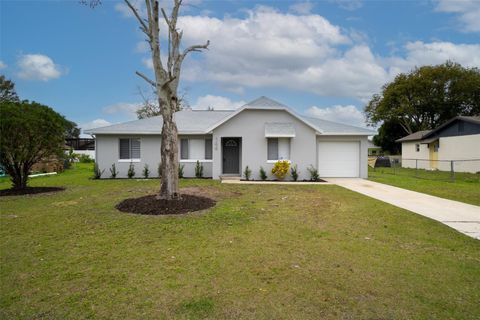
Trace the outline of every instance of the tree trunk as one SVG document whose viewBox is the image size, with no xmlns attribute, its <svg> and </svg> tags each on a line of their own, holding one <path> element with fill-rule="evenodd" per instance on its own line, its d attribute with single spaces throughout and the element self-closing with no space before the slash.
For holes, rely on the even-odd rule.
<svg viewBox="0 0 480 320">
<path fill-rule="evenodd" d="M 178 190 L 178 147 L 177 138 L 178 132 L 176 124 L 172 119 L 163 119 L 163 123 L 161 141 L 161 173 L 162 171 L 161 184 L 159 198 L 169 200 L 176 199 L 179 197 Z M 166 116 L 169 117 L 173 117 L 173 113 Z"/>
<path fill-rule="evenodd" d="M 12 172 L 8 172 L 11 176 L 11 180 L 13 185 L 13 189 L 18 190 L 27 188 L 27 184 L 29 169 L 30 168 L 26 166 L 16 165 L 13 168 Z"/>
</svg>

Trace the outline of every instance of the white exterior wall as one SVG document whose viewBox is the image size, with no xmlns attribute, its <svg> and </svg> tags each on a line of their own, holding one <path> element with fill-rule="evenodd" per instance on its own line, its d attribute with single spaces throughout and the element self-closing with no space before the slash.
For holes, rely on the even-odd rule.
<svg viewBox="0 0 480 320">
<path fill-rule="evenodd" d="M 359 149 L 360 151 L 359 158 L 360 156 L 359 165 L 360 165 L 359 174 L 360 178 L 368 178 L 368 140 L 367 136 L 347 136 L 349 135 L 341 136 L 326 136 L 319 135 L 317 138 L 317 144 L 321 141 L 357 141 L 360 145 Z M 318 154 L 315 161 L 318 163 Z M 319 172 L 319 173 L 321 177 L 321 172 Z"/>
<path fill-rule="evenodd" d="M 471 135 L 447 137 L 443 137 L 439 139 L 438 160 L 445 160 L 443 161 L 439 161 L 437 166 L 439 170 L 446 171 L 451 171 L 451 160 L 465 160 L 480 159 L 480 134 L 475 135 Z M 420 144 L 420 152 L 415 152 L 415 144 L 420 142 L 402 142 L 402 167 L 411 168 L 416 168 L 415 160 L 407 160 L 410 159 L 421 159 L 418 163 L 418 169 L 430 169 L 431 167 L 429 159 L 430 159 L 429 149 L 427 144 Z M 475 173 L 480 171 L 480 160 L 474 161 L 458 161 L 454 162 L 454 170 L 457 172 L 468 172 Z"/>
<path fill-rule="evenodd" d="M 141 142 L 141 157 L 140 162 L 133 162 L 135 169 L 135 178 L 143 178 L 143 171 L 145 164 L 148 164 L 150 172 L 150 177 L 158 177 L 158 167 L 161 159 L 160 155 L 161 135 L 142 135 L 138 136 L 132 135 L 96 135 L 96 161 L 99 166 L 100 170 L 104 170 L 101 178 L 110 178 L 110 168 L 114 162 L 118 173 L 117 178 L 127 178 L 127 174 L 130 163 L 129 161 L 119 159 L 119 138 L 140 138 Z M 196 161 L 187 160 L 181 162 L 184 167 L 184 177 L 195 177 L 195 170 Z M 212 164 L 211 160 L 200 161 L 204 168 L 204 177 L 211 177 L 212 169 Z"/>
<path fill-rule="evenodd" d="M 419 169 L 426 169 L 430 168 L 429 155 L 429 149 L 427 144 L 421 144 L 417 141 L 412 142 L 402 142 L 402 167 L 409 168 L 416 168 L 417 164 Z M 416 152 L 416 144 L 420 144 L 420 150 L 419 152 Z M 423 161 L 416 161 L 410 159 L 423 159 Z"/>
<path fill-rule="evenodd" d="M 265 136 L 265 123 L 272 122 L 288 122 L 293 123 L 296 132 L 296 136 L 290 140 L 290 156 L 292 164 L 296 164 L 300 173 L 299 180 L 310 178 L 307 169 L 310 165 L 317 166 L 316 155 L 317 151 L 315 130 L 311 128 L 285 111 L 277 110 L 245 110 L 217 128 L 213 132 L 213 178 L 218 180 L 222 173 L 222 147 L 221 142 L 223 137 L 241 137 L 240 162 L 240 168 L 242 175 L 247 164 L 252 171 L 252 179 L 260 179 L 259 172 L 260 167 L 263 167 L 267 173 L 269 179 L 273 179 L 271 171 L 275 161 L 271 162 L 267 162 L 267 139 Z M 291 179 L 290 174 L 285 179 Z"/>
</svg>

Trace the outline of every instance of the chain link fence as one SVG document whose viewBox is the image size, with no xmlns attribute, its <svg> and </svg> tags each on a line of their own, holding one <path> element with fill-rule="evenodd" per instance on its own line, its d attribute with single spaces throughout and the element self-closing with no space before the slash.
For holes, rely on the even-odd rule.
<svg viewBox="0 0 480 320">
<path fill-rule="evenodd" d="M 401 156 L 388 156 L 384 157 L 369 157 L 370 170 L 376 173 L 388 174 L 413 177 L 420 179 L 424 179 L 446 181 L 465 181 L 480 182 L 480 159 L 456 160 L 440 160 L 418 159 L 402 159 Z"/>
</svg>

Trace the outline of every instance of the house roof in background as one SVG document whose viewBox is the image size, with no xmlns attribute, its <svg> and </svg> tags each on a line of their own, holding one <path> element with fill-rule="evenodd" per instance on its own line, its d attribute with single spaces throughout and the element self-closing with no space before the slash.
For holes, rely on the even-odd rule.
<svg viewBox="0 0 480 320">
<path fill-rule="evenodd" d="M 457 116 L 447 121 L 433 130 L 428 130 L 418 131 L 414 133 L 397 140 L 395 142 L 417 141 L 429 138 L 428 141 L 424 141 L 425 143 L 430 142 L 436 140 L 431 136 L 433 136 L 440 131 L 454 122 L 459 120 L 462 121 L 478 124 L 480 125 L 480 116 Z"/>
<path fill-rule="evenodd" d="M 203 110 L 193 110 L 189 109 L 180 111 L 174 114 L 179 134 L 207 134 L 236 115 L 245 110 L 283 110 L 289 113 L 313 129 L 319 134 L 332 135 L 372 135 L 376 133 L 371 130 L 333 122 L 316 118 L 299 115 L 286 106 L 278 102 L 266 97 L 261 97 L 248 103 L 236 110 L 215 110 L 211 111 Z M 160 134 L 162 127 L 162 120 L 161 116 L 131 121 L 99 128 L 85 130 L 85 133 L 92 134 Z"/>
<path fill-rule="evenodd" d="M 400 139 L 397 139 L 396 142 L 414 141 L 421 140 L 432 130 L 424 130 L 422 131 L 418 131 L 404 137 Z"/>
</svg>

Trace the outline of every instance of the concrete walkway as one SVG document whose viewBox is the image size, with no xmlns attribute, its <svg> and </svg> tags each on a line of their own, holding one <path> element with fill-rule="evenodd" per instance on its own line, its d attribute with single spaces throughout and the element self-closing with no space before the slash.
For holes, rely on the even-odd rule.
<svg viewBox="0 0 480 320">
<path fill-rule="evenodd" d="M 338 185 L 348 189 L 399 207 L 438 221 L 445 224 L 454 229 L 469 236 L 480 240 L 480 207 L 456 201 L 441 198 L 392 186 L 358 178 L 328 178 L 327 181 Z"/>
</svg>

